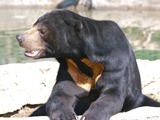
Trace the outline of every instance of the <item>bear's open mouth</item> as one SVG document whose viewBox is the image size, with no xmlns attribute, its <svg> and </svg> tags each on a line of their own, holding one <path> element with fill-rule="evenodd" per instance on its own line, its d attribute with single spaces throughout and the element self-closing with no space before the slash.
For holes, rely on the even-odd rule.
<svg viewBox="0 0 160 120">
<path fill-rule="evenodd" d="M 38 55 L 40 52 L 40 50 L 34 50 L 32 51 L 25 51 L 24 54 L 28 57 L 34 57 L 38 56 Z"/>
</svg>

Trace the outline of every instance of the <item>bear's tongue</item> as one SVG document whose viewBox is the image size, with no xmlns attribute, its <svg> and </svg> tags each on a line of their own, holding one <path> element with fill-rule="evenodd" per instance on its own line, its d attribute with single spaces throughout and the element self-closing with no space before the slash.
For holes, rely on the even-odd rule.
<svg viewBox="0 0 160 120">
<path fill-rule="evenodd" d="M 24 54 L 29 57 L 33 57 L 37 56 L 37 55 L 39 52 L 39 50 L 34 50 L 36 51 L 25 51 Z"/>
</svg>

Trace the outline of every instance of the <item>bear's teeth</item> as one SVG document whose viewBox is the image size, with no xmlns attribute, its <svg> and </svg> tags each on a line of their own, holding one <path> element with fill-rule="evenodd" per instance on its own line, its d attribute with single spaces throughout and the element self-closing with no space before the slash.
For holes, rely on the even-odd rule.
<svg viewBox="0 0 160 120">
<path fill-rule="evenodd" d="M 25 51 L 25 53 L 23 53 L 27 56 L 32 57 L 38 56 L 37 55 L 39 52 L 39 50 L 35 51 Z"/>
</svg>

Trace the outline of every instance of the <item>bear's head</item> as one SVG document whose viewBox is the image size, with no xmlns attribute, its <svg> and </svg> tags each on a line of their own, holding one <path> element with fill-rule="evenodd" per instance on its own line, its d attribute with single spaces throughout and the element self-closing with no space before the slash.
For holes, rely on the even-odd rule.
<svg viewBox="0 0 160 120">
<path fill-rule="evenodd" d="M 22 34 L 17 35 L 16 37 L 21 47 L 25 48 L 25 50 L 24 54 L 28 57 L 34 58 L 53 57 L 64 57 L 81 56 L 82 50 L 82 41 L 83 35 L 82 31 L 83 27 L 82 23 L 76 18 L 76 14 L 73 13 L 69 11 L 59 10 L 55 10 L 57 11 L 52 11 L 47 13 L 42 16 L 34 23 L 33 27 Z"/>
</svg>

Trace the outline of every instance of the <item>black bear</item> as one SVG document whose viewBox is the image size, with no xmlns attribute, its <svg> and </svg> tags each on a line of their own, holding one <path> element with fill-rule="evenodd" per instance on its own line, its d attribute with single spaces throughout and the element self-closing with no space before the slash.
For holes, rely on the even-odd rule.
<svg viewBox="0 0 160 120">
<path fill-rule="evenodd" d="M 51 95 L 47 102 L 31 115 L 48 115 L 51 120 L 75 120 L 77 119 L 76 115 L 82 114 L 81 120 L 109 120 L 112 115 L 122 111 L 127 111 L 142 106 L 153 106 L 160 107 L 160 103 L 153 100 L 142 94 L 141 89 L 141 84 L 139 72 L 133 51 L 128 41 L 118 25 L 114 22 L 109 20 L 103 21 L 99 21 L 83 17 L 73 12 L 66 10 L 54 10 L 43 15 L 34 23 L 33 28 L 22 34 L 16 36 L 20 46 L 26 49 L 25 50 L 24 54 L 29 57 L 37 59 L 40 58 L 55 57 L 60 64 L 56 83 L 53 88 Z"/>
</svg>

